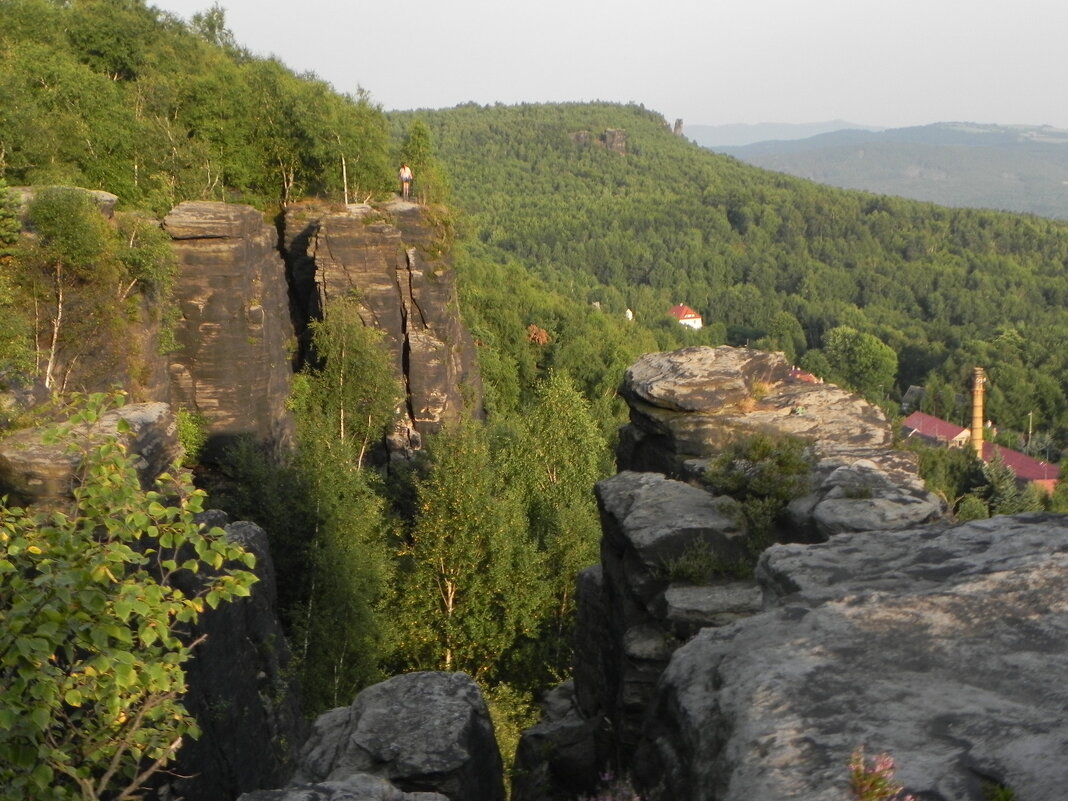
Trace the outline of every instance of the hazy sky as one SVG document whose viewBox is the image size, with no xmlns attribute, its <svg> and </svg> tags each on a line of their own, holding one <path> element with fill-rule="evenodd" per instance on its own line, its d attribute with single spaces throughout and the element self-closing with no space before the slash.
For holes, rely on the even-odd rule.
<svg viewBox="0 0 1068 801">
<path fill-rule="evenodd" d="M 641 103 L 671 120 L 680 116 L 689 124 L 808 122 L 841 119 L 860 124 L 895 127 L 942 121 L 1047 124 L 1068 128 L 1068 3 L 1063 0 L 630 0 L 525 0 L 303 0 L 283 4 L 261 0 L 218 0 L 239 43 L 258 55 L 275 55 L 296 71 L 313 71 L 345 93 L 362 86 L 386 109 L 437 108 L 475 100 L 479 104 L 597 100 Z M 186 19 L 211 7 L 214 0 L 147 0 Z"/>
</svg>

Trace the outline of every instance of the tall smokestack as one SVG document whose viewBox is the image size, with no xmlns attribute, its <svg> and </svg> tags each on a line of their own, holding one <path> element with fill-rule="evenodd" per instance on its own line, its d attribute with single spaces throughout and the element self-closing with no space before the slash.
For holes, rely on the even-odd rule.
<svg viewBox="0 0 1068 801">
<path fill-rule="evenodd" d="M 984 399 L 986 378 L 984 369 L 976 366 L 973 371 L 973 392 L 971 438 L 972 445 L 978 458 L 982 459 L 983 449 L 984 403 Z"/>
</svg>

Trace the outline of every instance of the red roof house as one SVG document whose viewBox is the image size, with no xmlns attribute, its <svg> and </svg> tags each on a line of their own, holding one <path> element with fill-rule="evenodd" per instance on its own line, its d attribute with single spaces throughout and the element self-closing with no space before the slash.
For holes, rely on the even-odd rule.
<svg viewBox="0 0 1068 801">
<path fill-rule="evenodd" d="M 1023 453 L 988 442 L 983 442 L 983 461 L 988 463 L 994 460 L 996 454 L 1012 470 L 1019 482 L 1033 483 L 1038 485 L 1048 493 L 1052 493 L 1056 486 L 1060 472 L 1058 467 L 1043 461 L 1035 459 Z"/>
<path fill-rule="evenodd" d="M 991 463 L 997 454 L 1012 471 L 1020 484 L 1035 483 L 1048 493 L 1052 493 L 1058 481 L 1059 470 L 1057 466 L 1033 458 L 1017 451 L 984 441 L 982 459 L 986 463 Z M 905 437 L 918 436 L 933 444 L 948 447 L 963 447 L 969 444 L 971 439 L 970 430 L 921 412 L 914 412 L 902 422 Z"/>
<path fill-rule="evenodd" d="M 970 441 L 970 434 L 969 430 L 922 412 L 917 411 L 909 415 L 903 422 L 904 433 L 906 437 L 918 436 L 934 444 L 943 445 L 947 447 L 962 447 Z"/>
<path fill-rule="evenodd" d="M 703 321 L 701 316 L 695 310 L 684 304 L 679 304 L 672 307 L 668 312 L 683 325 L 698 330 L 703 327 Z"/>
</svg>

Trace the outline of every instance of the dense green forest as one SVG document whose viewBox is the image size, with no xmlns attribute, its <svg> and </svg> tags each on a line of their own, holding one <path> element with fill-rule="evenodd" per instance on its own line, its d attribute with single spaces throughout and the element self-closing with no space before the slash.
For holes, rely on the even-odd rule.
<svg viewBox="0 0 1068 801">
<path fill-rule="evenodd" d="M 524 282 L 530 273 L 561 296 L 599 303 L 604 314 L 618 317 L 632 308 L 642 329 L 661 332 L 668 307 L 681 301 L 697 309 L 711 327 L 707 340 L 779 349 L 819 374 L 852 386 L 891 408 L 910 385 L 927 386 L 925 409 L 951 420 L 963 420 L 968 375 L 973 365 L 986 366 L 991 379 L 987 413 L 1000 427 L 1023 433 L 1030 425 L 1053 440 L 1040 439 L 1055 461 L 1068 438 L 1068 231 L 1064 223 L 1027 216 L 947 208 L 890 197 L 834 189 L 745 166 L 731 158 L 709 153 L 672 134 L 661 116 L 632 105 L 472 106 L 447 110 L 392 116 L 398 128 L 418 117 L 431 127 L 437 152 L 451 177 L 454 204 L 465 212 L 469 252 L 480 261 L 509 266 L 499 278 Z M 849 365 L 835 359 L 827 334 L 843 327 L 877 339 L 897 356 L 891 383 L 848 374 Z M 607 149 L 599 139 L 607 129 L 627 131 L 627 154 Z"/>
<path fill-rule="evenodd" d="M 195 16 L 190 26 L 137 0 L 4 0 L 0 5 L 0 172 L 9 185 L 75 185 L 111 191 L 127 206 L 165 213 L 179 201 L 192 198 L 244 202 L 263 207 L 306 195 L 342 195 L 342 161 L 344 157 L 350 195 L 363 197 L 392 185 L 392 168 L 384 116 L 364 95 L 341 95 L 313 75 L 296 75 L 277 60 L 255 57 L 235 44 L 219 7 Z"/>
<path fill-rule="evenodd" d="M 383 471 L 368 455 L 393 421 L 399 389 L 376 335 L 343 300 L 311 326 L 318 363 L 296 376 L 291 403 L 298 433 L 294 452 L 281 464 L 267 458 L 256 442 L 240 442 L 206 474 L 211 504 L 265 525 L 278 568 L 280 601 L 309 713 L 348 702 L 358 689 L 391 672 L 414 669 L 463 669 L 484 686 L 506 741 L 530 715 L 535 692 L 568 673 L 574 573 L 597 559 L 598 525 L 591 484 L 612 470 L 611 443 L 625 412 L 615 393 L 624 368 L 642 353 L 693 344 L 734 344 L 784 350 L 791 359 L 894 409 L 908 385 L 926 385 L 925 409 L 960 420 L 967 376 L 976 363 L 988 369 L 989 414 L 1011 436 L 1032 422 L 1054 459 L 1068 439 L 1068 225 L 1034 218 L 957 210 L 815 186 L 712 155 L 671 134 L 662 118 L 639 107 L 608 104 L 462 108 L 385 115 L 365 94 L 341 95 L 313 75 L 296 75 L 277 60 L 254 57 L 235 42 L 218 7 L 183 22 L 136 0 L 0 0 L 0 390 L 35 388 L 50 396 L 119 377 L 136 396 L 138 366 L 120 346 L 147 318 L 166 332 L 176 274 L 158 218 L 182 199 L 246 202 L 272 215 L 295 198 L 384 199 L 392 194 L 394 165 L 406 158 L 416 172 L 416 194 L 449 240 L 465 321 L 477 339 L 487 422 L 465 421 L 431 438 L 419 461 Z M 78 532 L 3 507 L 24 541 L 94 536 L 114 501 L 162 511 L 123 486 L 102 489 Z M 58 767 L 34 772 L 32 753 L 51 758 L 39 734 L 63 729 L 65 711 L 57 700 L 48 719 L 8 741 L 43 787 Z M 974 467 L 933 459 L 931 469 L 963 492 L 975 488 Z M 117 216 L 105 221 L 88 195 L 55 185 L 107 190 L 120 197 Z M 683 328 L 666 313 L 679 301 L 698 309 L 708 324 L 699 332 Z M 38 187 L 22 216 L 35 233 L 22 237 L 11 185 Z M 601 138 L 608 129 L 626 131 L 625 153 L 607 148 Z M 0 561 L 0 598 L 11 598 L 11 579 Z M 1016 497 L 987 504 L 991 511 L 1015 511 Z M 70 795 L 58 779 L 53 798 Z"/>
</svg>

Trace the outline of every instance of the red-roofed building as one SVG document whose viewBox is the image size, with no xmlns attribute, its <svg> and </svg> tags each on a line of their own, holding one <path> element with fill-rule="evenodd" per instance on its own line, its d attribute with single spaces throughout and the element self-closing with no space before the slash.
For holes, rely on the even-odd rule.
<svg viewBox="0 0 1068 801">
<path fill-rule="evenodd" d="M 1006 465 L 1016 476 L 1018 482 L 1036 484 L 1051 495 L 1058 482 L 1059 470 L 1057 466 L 1033 458 L 1023 453 L 988 442 L 983 442 L 983 461 L 988 463 L 994 460 L 995 455 L 999 456 Z"/>
<path fill-rule="evenodd" d="M 984 441 L 982 459 L 989 464 L 998 454 L 1007 467 L 1012 470 L 1020 484 L 1035 483 L 1048 493 L 1052 493 L 1058 482 L 1059 470 L 1057 466 L 1035 459 L 1020 452 Z M 971 440 L 970 430 L 921 412 L 914 412 L 903 421 L 903 432 L 906 437 L 917 436 L 933 444 L 948 447 L 963 447 L 969 444 Z"/>
<path fill-rule="evenodd" d="M 670 309 L 669 313 L 683 325 L 699 331 L 703 326 L 703 319 L 695 310 L 684 304 L 678 304 Z"/>
<path fill-rule="evenodd" d="M 904 435 L 908 437 L 917 436 L 933 444 L 949 447 L 964 447 L 970 440 L 970 432 L 964 428 L 922 412 L 917 411 L 909 415 L 903 422 Z"/>
</svg>

